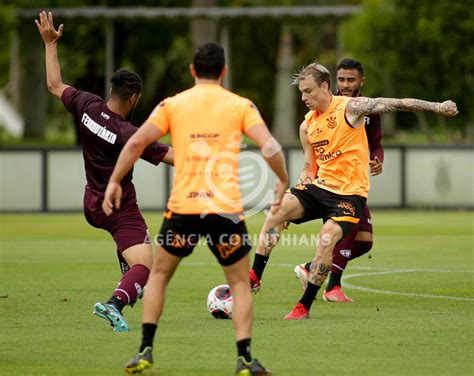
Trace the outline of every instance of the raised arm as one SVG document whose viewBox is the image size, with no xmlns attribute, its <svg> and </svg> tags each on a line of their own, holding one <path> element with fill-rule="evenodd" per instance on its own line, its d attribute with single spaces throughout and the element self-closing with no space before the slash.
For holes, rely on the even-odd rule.
<svg viewBox="0 0 474 376">
<path fill-rule="evenodd" d="M 410 98 L 401 99 L 393 98 L 379 98 L 358 97 L 354 98 L 351 98 L 346 107 L 346 117 L 351 124 L 357 124 L 360 117 L 364 115 L 393 112 L 411 112 L 428 111 L 442 114 L 442 115 L 450 117 L 454 116 L 458 114 L 456 103 L 450 100 L 442 102 L 432 102 Z"/>
<path fill-rule="evenodd" d="M 288 187 L 288 177 L 283 154 L 281 150 L 281 146 L 271 134 L 265 124 L 258 124 L 249 128 L 246 132 L 247 136 L 251 138 L 259 147 L 261 150 L 263 157 L 277 176 L 279 180 L 277 183 L 275 190 L 275 198 L 274 205 L 279 205 L 280 201 Z"/>
<path fill-rule="evenodd" d="M 57 43 L 63 32 L 63 23 L 59 26 L 58 30 L 55 30 L 53 22 L 53 17 L 50 11 L 47 15 L 45 11 L 42 11 L 39 15 L 40 21 L 34 19 L 45 45 L 46 70 L 48 90 L 54 95 L 59 98 L 61 98 L 63 91 L 69 86 L 62 82 L 57 50 Z"/>
<path fill-rule="evenodd" d="M 300 124 L 299 133 L 300 141 L 302 145 L 304 153 L 304 163 L 303 168 L 298 179 L 298 184 L 308 184 L 312 182 L 315 178 L 317 174 L 317 166 L 315 154 L 313 150 L 312 145 L 308 142 L 307 137 L 307 125 L 305 120 Z"/>
</svg>

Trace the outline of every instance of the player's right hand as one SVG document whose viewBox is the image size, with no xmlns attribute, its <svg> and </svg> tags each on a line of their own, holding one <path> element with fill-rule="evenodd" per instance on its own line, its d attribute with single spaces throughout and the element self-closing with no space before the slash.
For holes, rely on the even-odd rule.
<svg viewBox="0 0 474 376">
<path fill-rule="evenodd" d="M 283 197 L 283 196 L 288 188 L 288 181 L 278 180 L 274 190 L 275 196 L 274 203 L 273 201 L 272 206 L 279 206 Z"/>
<path fill-rule="evenodd" d="M 114 208 L 119 209 L 121 204 L 122 190 L 121 185 L 118 183 L 109 182 L 106 189 L 104 196 L 104 200 L 102 204 L 102 208 L 105 214 L 109 217 L 112 213 Z"/>
<path fill-rule="evenodd" d="M 64 27 L 62 23 L 56 31 L 53 23 L 53 17 L 50 11 L 47 15 L 45 11 L 42 11 L 39 15 L 40 21 L 35 19 L 35 22 L 43 40 L 47 44 L 56 43 L 62 35 Z"/>
</svg>

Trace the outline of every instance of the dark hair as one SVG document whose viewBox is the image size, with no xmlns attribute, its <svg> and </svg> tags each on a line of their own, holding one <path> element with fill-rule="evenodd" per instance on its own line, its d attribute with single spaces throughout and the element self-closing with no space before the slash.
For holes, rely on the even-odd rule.
<svg viewBox="0 0 474 376">
<path fill-rule="evenodd" d="M 356 69 L 363 78 L 364 74 L 364 69 L 362 63 L 356 60 L 350 59 L 351 58 L 346 58 L 342 60 L 341 60 L 336 69 L 337 72 L 341 69 L 349 70 Z"/>
<path fill-rule="evenodd" d="M 207 43 L 198 47 L 194 55 L 193 62 L 194 68 L 198 77 L 201 78 L 218 79 L 225 65 L 225 60 L 224 49 L 219 45 L 215 43 L 211 42 L 212 43 Z"/>
<path fill-rule="evenodd" d="M 122 100 L 127 100 L 134 94 L 140 94 L 142 90 L 143 85 L 142 81 L 140 77 L 137 73 L 127 70 L 123 69 L 118 69 L 112 76 L 110 80 L 112 85 L 111 90 L 111 95 L 116 96 Z"/>
</svg>

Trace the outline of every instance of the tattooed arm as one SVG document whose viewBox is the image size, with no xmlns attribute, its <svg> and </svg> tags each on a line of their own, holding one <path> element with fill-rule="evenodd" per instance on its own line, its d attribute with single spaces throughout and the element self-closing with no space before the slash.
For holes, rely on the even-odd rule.
<svg viewBox="0 0 474 376">
<path fill-rule="evenodd" d="M 301 143 L 303 148 L 304 154 L 304 165 L 298 180 L 297 184 L 307 184 L 312 182 L 316 178 L 317 167 L 315 154 L 311 145 L 307 139 L 307 128 L 306 121 L 303 121 L 300 126 L 299 133 Z"/>
<path fill-rule="evenodd" d="M 379 98 L 357 97 L 350 100 L 346 107 L 346 116 L 349 122 L 353 125 L 357 124 L 360 118 L 364 115 L 379 113 L 396 112 L 402 111 L 407 112 L 429 111 L 442 114 L 442 115 L 450 117 L 458 114 L 456 103 L 449 100 L 442 102 L 432 102 L 416 99 L 408 98 L 404 99 L 390 98 Z"/>
</svg>

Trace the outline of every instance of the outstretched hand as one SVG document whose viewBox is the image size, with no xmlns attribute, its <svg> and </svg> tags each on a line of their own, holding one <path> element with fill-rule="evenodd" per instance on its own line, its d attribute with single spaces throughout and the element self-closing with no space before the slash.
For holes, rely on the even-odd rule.
<svg viewBox="0 0 474 376">
<path fill-rule="evenodd" d="M 55 43 L 59 40 L 62 35 L 64 27 L 62 23 L 57 30 L 54 28 L 52 12 L 47 13 L 43 10 L 39 15 L 40 20 L 39 21 L 35 19 L 35 22 L 43 40 L 45 44 L 50 44 Z"/>
<path fill-rule="evenodd" d="M 106 189 L 104 196 L 104 200 L 102 204 L 102 208 L 105 214 L 109 217 L 112 213 L 114 208 L 119 209 L 120 207 L 122 195 L 122 189 L 120 183 L 113 183 L 109 182 Z"/>
<path fill-rule="evenodd" d="M 439 113 L 445 116 L 450 117 L 456 116 L 459 113 L 457 107 L 456 103 L 450 100 L 439 103 Z"/>
</svg>

